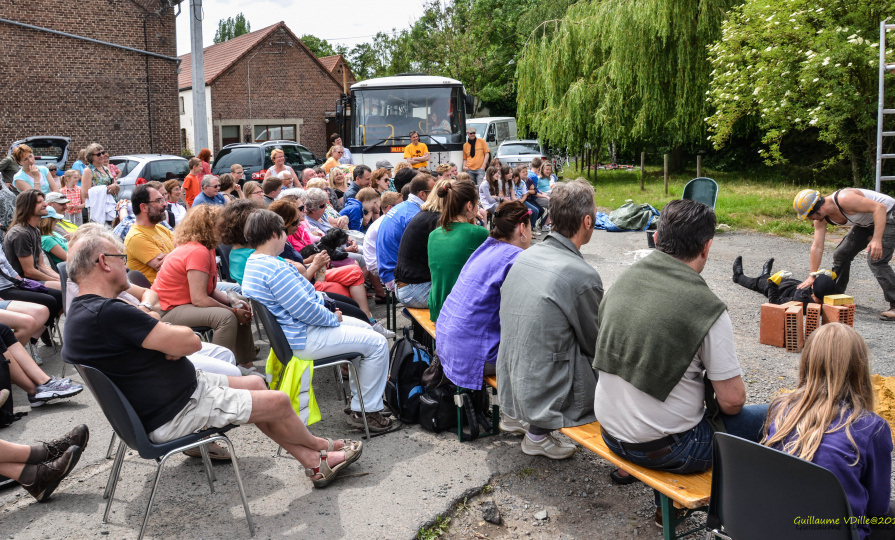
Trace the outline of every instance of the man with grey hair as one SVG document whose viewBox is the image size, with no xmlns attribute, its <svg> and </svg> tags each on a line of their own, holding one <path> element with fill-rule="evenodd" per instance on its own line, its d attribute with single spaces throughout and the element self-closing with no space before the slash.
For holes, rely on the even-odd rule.
<svg viewBox="0 0 895 540">
<path fill-rule="evenodd" d="M 203 204 L 216 205 L 224 206 L 229 200 L 220 194 L 220 181 L 216 176 L 210 175 L 205 175 L 201 181 L 201 193 L 196 196 L 193 203 L 193 207 Z"/>
<path fill-rule="evenodd" d="M 502 414 L 500 424 L 501 430 L 525 433 L 521 446 L 526 455 L 541 455 L 553 459 L 565 459 L 574 454 L 576 446 L 557 440 L 551 433 L 556 429 L 595 422 L 592 397 L 598 381 L 591 367 L 598 331 L 597 316 L 603 293 L 601 277 L 585 260 L 579 249 L 589 242 L 593 233 L 596 211 L 593 188 L 582 179 L 569 183 L 556 184 L 550 203 L 550 211 L 554 218 L 554 227 L 543 242 L 522 252 L 510 270 L 501 288 L 500 320 L 501 332 L 497 366 Z"/>
<path fill-rule="evenodd" d="M 308 167 L 303 170 L 300 182 L 301 182 L 301 186 L 296 187 L 306 187 L 308 182 L 317 176 L 317 174 L 313 168 Z"/>
<path fill-rule="evenodd" d="M 114 382 L 132 406 L 152 441 L 161 444 L 206 428 L 252 423 L 301 462 L 312 481 L 330 480 L 337 464 L 360 454 L 362 444 L 349 441 L 331 441 L 313 436 L 292 408 L 289 396 L 283 392 L 267 390 L 260 377 L 234 377 L 200 371 L 184 356 L 200 351 L 201 339 L 188 327 L 165 324 L 116 297 L 129 288 L 124 257 L 116 243 L 100 235 L 91 235 L 78 241 L 78 248 L 68 261 L 69 276 L 80 286 L 79 295 L 73 299 L 67 318 L 63 359 L 66 363 L 79 364 L 98 369 Z"/>
</svg>

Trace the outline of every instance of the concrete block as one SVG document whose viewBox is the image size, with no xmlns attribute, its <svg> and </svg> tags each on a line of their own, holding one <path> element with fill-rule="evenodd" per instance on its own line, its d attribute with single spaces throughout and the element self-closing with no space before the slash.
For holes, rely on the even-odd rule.
<svg viewBox="0 0 895 540">
<path fill-rule="evenodd" d="M 780 347 L 785 347 L 785 333 L 784 331 L 786 307 L 770 303 L 761 304 L 760 329 L 760 343 Z"/>
<path fill-rule="evenodd" d="M 829 305 L 843 305 L 854 304 L 854 298 L 851 296 L 843 294 L 838 294 L 836 295 L 829 295 L 825 296 L 823 300 L 824 304 Z"/>
<path fill-rule="evenodd" d="M 845 324 L 849 324 L 848 314 L 849 310 L 849 307 L 844 305 L 839 306 L 835 305 L 824 304 L 822 310 L 822 324 L 828 324 L 836 322 Z M 853 324 L 853 314 L 852 316 L 852 326 Z"/>
<path fill-rule="evenodd" d="M 809 303 L 807 307 L 806 313 L 805 336 L 806 339 L 816 330 L 821 326 L 821 304 Z"/>
<path fill-rule="evenodd" d="M 789 352 L 800 352 L 804 344 L 804 335 L 802 311 L 802 307 L 797 307 L 793 306 L 786 309 L 785 314 L 785 336 L 786 350 Z"/>
</svg>

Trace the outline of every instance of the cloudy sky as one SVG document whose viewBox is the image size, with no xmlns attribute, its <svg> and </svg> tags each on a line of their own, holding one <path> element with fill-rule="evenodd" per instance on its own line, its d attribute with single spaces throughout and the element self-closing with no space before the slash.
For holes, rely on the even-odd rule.
<svg viewBox="0 0 895 540">
<path fill-rule="evenodd" d="M 406 28 L 422 14 L 422 0 L 342 0 L 338 3 L 315 0 L 256 0 L 249 3 L 242 0 L 203 0 L 203 42 L 206 47 L 212 44 L 219 20 L 235 16 L 242 11 L 254 31 L 282 21 L 298 36 L 309 34 L 351 47 L 359 43 L 367 41 L 378 32 Z M 183 0 L 181 13 L 177 18 L 177 54 L 182 55 L 190 52 L 189 0 Z"/>
</svg>

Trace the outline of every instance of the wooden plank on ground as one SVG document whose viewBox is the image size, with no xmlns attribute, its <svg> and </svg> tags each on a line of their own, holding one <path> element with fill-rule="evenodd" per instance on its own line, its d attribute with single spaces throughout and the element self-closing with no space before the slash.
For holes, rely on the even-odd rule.
<svg viewBox="0 0 895 540">
<path fill-rule="evenodd" d="M 406 309 L 414 320 L 425 329 L 425 330 L 434 340 L 436 336 L 436 324 L 430 320 L 429 310 L 420 308 L 406 308 Z"/>
<path fill-rule="evenodd" d="M 608 448 L 602 438 L 599 422 L 595 422 L 586 425 L 569 428 L 561 428 L 561 432 L 574 441 L 637 478 L 649 486 L 666 495 L 675 502 L 677 507 L 684 507 L 692 509 L 706 506 L 709 502 L 711 491 L 711 469 L 703 472 L 683 475 L 648 469 L 631 463 L 619 457 Z"/>
</svg>

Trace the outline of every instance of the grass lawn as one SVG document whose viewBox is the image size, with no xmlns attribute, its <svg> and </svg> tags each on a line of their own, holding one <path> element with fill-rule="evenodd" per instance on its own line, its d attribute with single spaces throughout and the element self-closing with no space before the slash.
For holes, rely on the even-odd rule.
<svg viewBox="0 0 895 540">
<path fill-rule="evenodd" d="M 726 173 L 704 170 L 703 174 L 715 180 L 720 188 L 715 210 L 720 224 L 725 224 L 734 229 L 749 229 L 784 236 L 813 233 L 812 223 L 799 221 L 792 207 L 793 198 L 804 187 L 778 176 Z M 695 177 L 695 171 L 689 171 L 669 176 L 668 196 L 664 194 L 664 185 L 661 167 L 646 166 L 645 191 L 640 191 L 640 171 L 598 171 L 595 181 L 591 171 L 591 181 L 595 188 L 597 205 L 610 210 L 616 209 L 629 198 L 636 203 L 649 203 L 660 211 L 667 202 L 680 198 L 686 183 Z M 580 171 L 567 168 L 563 175 L 567 180 L 581 177 Z"/>
</svg>

